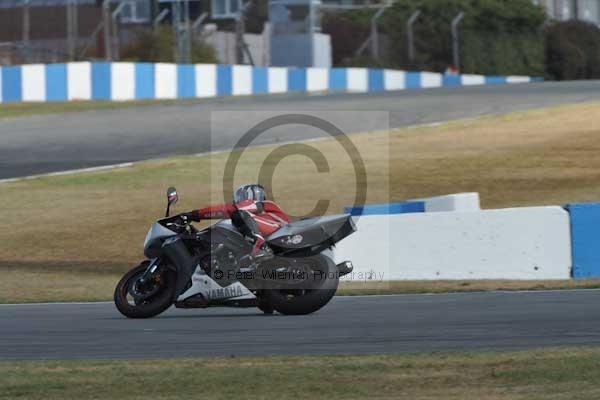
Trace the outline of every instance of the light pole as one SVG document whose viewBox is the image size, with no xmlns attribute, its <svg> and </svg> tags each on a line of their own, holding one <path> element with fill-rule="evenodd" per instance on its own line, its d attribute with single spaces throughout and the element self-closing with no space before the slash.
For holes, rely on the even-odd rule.
<svg viewBox="0 0 600 400">
<path fill-rule="evenodd" d="M 458 70 L 460 70 L 459 37 L 458 26 L 464 17 L 464 12 L 461 12 L 452 20 L 451 25 L 452 40 L 453 48 L 453 66 Z"/>
</svg>

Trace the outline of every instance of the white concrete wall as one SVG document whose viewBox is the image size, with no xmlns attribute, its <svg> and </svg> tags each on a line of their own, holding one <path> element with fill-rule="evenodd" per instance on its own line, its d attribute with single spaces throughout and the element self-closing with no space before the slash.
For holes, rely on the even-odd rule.
<svg viewBox="0 0 600 400">
<path fill-rule="evenodd" d="M 22 66 L 22 95 L 23 101 L 46 101 L 46 91 L 45 70 L 43 64 L 31 64 Z"/>
<path fill-rule="evenodd" d="M 268 93 L 284 93 L 288 90 L 287 73 L 287 68 L 279 67 L 272 67 L 268 69 Z"/>
<path fill-rule="evenodd" d="M 386 69 L 384 72 L 384 82 L 385 90 L 401 90 L 405 89 L 405 75 L 406 75 L 405 71 L 393 70 Z"/>
<path fill-rule="evenodd" d="M 73 62 L 67 64 L 67 94 L 68 100 L 90 100 L 92 97 L 91 72 L 91 63 L 87 62 Z"/>
<path fill-rule="evenodd" d="M 461 76 L 461 84 L 466 86 L 469 85 L 481 85 L 485 84 L 485 76 L 482 75 L 464 74 L 462 75 Z"/>
<path fill-rule="evenodd" d="M 426 88 L 430 88 L 441 87 L 442 85 L 442 75 L 438 73 L 426 72 L 422 72 L 421 75 L 421 87 Z"/>
<path fill-rule="evenodd" d="M 177 98 L 177 70 L 175 64 L 161 63 L 157 63 L 155 66 L 155 98 L 160 99 L 172 99 Z"/>
<path fill-rule="evenodd" d="M 135 99 L 135 76 L 134 63 L 126 62 L 116 62 L 111 64 L 111 96 L 112 100 L 123 101 Z"/>
<path fill-rule="evenodd" d="M 354 263 L 356 275 L 374 272 L 373 279 L 394 280 L 481 279 L 569 279 L 571 266 L 570 226 L 568 213 L 560 207 L 535 207 L 495 210 L 362 216 L 357 221 L 358 231 L 339 243 L 335 251 L 336 261 L 350 260 Z"/>
<path fill-rule="evenodd" d="M 328 90 L 329 86 L 329 69 L 325 68 L 306 68 L 307 76 L 306 75 L 307 82 L 306 84 L 308 92 L 315 92 L 324 91 Z"/>
<path fill-rule="evenodd" d="M 252 67 L 245 65 L 233 65 L 232 68 L 232 95 L 248 95 L 252 94 Z"/>
<path fill-rule="evenodd" d="M 529 77 L 527 76 L 507 76 L 506 81 L 507 79 L 507 83 L 525 83 L 529 82 Z"/>
<path fill-rule="evenodd" d="M 368 92 L 368 70 L 365 68 L 347 68 L 347 91 L 352 92 Z"/>
<path fill-rule="evenodd" d="M 479 194 L 475 192 L 470 193 L 462 193 L 439 196 L 423 199 L 418 199 L 425 202 L 425 212 L 438 212 L 461 211 L 476 211 L 480 210 L 480 201 Z"/>
<path fill-rule="evenodd" d="M 212 64 L 196 64 L 195 67 L 195 74 L 196 96 L 199 97 L 212 97 L 217 95 L 217 78 L 216 65 Z"/>
</svg>

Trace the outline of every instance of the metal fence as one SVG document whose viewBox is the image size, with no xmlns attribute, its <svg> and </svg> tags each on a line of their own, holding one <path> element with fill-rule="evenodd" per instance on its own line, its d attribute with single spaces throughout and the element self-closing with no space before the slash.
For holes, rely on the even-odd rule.
<svg viewBox="0 0 600 400">
<path fill-rule="evenodd" d="M 147 0 L 1 0 L 0 5 L 0 65 L 40 62 L 54 62 L 101 59 L 110 60 L 119 60 L 123 48 L 137 35 L 154 31 L 159 26 L 165 24 L 172 28 L 170 48 L 176 61 L 189 62 L 193 42 L 198 35 L 200 25 L 206 18 L 206 14 L 195 15 L 193 20 L 190 16 L 190 7 L 197 11 L 202 0 L 164 0 L 154 3 Z M 160 8 L 152 9 L 151 4 L 161 4 Z"/>
<path fill-rule="evenodd" d="M 0 63 L 5 64 L 31 62 L 41 62 L 75 60 L 79 58 L 78 51 L 85 47 L 86 41 L 91 35 L 99 18 L 99 14 L 95 0 L 15 0 L 0 2 Z"/>
</svg>

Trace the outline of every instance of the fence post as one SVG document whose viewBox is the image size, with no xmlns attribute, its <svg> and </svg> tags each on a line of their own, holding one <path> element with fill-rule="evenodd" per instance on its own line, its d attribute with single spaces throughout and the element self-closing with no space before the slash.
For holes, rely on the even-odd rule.
<svg viewBox="0 0 600 400">
<path fill-rule="evenodd" d="M 77 0 L 69 0 L 66 4 L 67 45 L 68 55 L 69 60 L 73 61 L 75 57 L 76 47 L 76 40 L 78 36 L 78 25 Z"/>
<path fill-rule="evenodd" d="M 23 0 L 22 7 L 23 18 L 22 35 L 23 48 L 25 56 L 25 61 L 28 61 L 29 57 L 30 33 L 30 0 Z"/>
<path fill-rule="evenodd" d="M 164 9 L 154 18 L 153 23 L 153 29 L 157 29 L 160 24 L 166 17 L 169 13 L 170 12 L 169 9 Z"/>
<path fill-rule="evenodd" d="M 385 11 L 388 7 L 382 7 L 375 13 L 371 20 L 371 47 L 372 57 L 377 60 L 379 60 L 379 45 L 378 28 L 377 21 Z"/>
<path fill-rule="evenodd" d="M 180 0 L 176 0 L 171 3 L 171 18 L 173 34 L 173 55 L 175 63 L 180 62 L 181 53 L 180 26 L 181 17 Z"/>
<path fill-rule="evenodd" d="M 458 30 L 458 26 L 464 17 L 464 12 L 461 12 L 452 20 L 451 25 L 452 40 L 453 48 L 453 65 L 456 69 L 460 71 L 459 36 Z"/>
<path fill-rule="evenodd" d="M 198 32 L 204 21 L 208 16 L 208 14 L 206 11 L 196 18 L 196 19 L 192 24 L 192 29 L 194 33 Z"/>
<path fill-rule="evenodd" d="M 111 24 L 110 7 L 110 0 L 104 0 L 102 5 L 103 7 L 103 22 L 104 20 L 103 27 L 104 46 L 105 60 L 108 61 L 112 61 L 112 49 L 111 30 L 112 22 Z"/>
<path fill-rule="evenodd" d="M 407 42 L 408 52 L 408 57 L 411 64 L 414 60 L 415 56 L 414 42 L 413 25 L 419 16 L 420 16 L 421 12 L 420 10 L 416 10 L 409 18 L 406 23 Z"/>
<path fill-rule="evenodd" d="M 189 0 L 185 0 L 184 16 L 185 32 L 185 60 L 182 61 L 186 63 L 191 63 L 192 49 L 191 21 L 190 20 L 190 9 Z"/>
<path fill-rule="evenodd" d="M 111 25 L 113 34 L 111 40 L 114 40 L 111 43 L 111 48 L 114 42 L 115 49 L 114 50 L 114 59 L 119 62 L 120 56 L 120 32 L 119 25 L 120 15 L 123 10 L 127 5 L 131 7 L 130 3 L 121 2 L 117 7 L 111 14 L 111 20 L 112 24 Z"/>
<path fill-rule="evenodd" d="M 74 42 L 73 57 L 75 57 L 77 49 L 77 47 L 79 36 L 79 0 L 74 0 L 73 9 L 73 24 Z"/>
</svg>

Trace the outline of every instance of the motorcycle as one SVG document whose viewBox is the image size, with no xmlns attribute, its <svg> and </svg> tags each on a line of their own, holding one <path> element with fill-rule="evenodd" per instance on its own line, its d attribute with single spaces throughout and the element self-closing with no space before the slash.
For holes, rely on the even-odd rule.
<svg viewBox="0 0 600 400">
<path fill-rule="evenodd" d="M 115 287 L 114 300 L 117 309 L 125 316 L 131 318 L 150 318 L 162 313 L 173 305 L 178 308 L 203 308 L 215 306 L 257 307 L 266 314 L 277 312 L 288 315 L 300 315 L 315 312 L 327 304 L 335 294 L 341 277 L 351 272 L 353 268 L 350 260 L 337 264 L 333 261 L 332 249 L 337 243 L 357 230 L 351 216 L 346 214 L 304 219 L 286 224 L 265 239 L 273 252 L 272 256 L 263 260 L 254 260 L 251 256 L 252 244 L 232 224 L 230 220 L 221 220 L 203 229 L 195 228 L 184 214 L 169 216 L 171 207 L 179 200 L 177 190 L 172 187 L 167 190 L 167 206 L 165 217 L 156 221 L 151 227 L 144 242 L 144 254 L 147 259 L 126 273 Z"/>
</svg>

